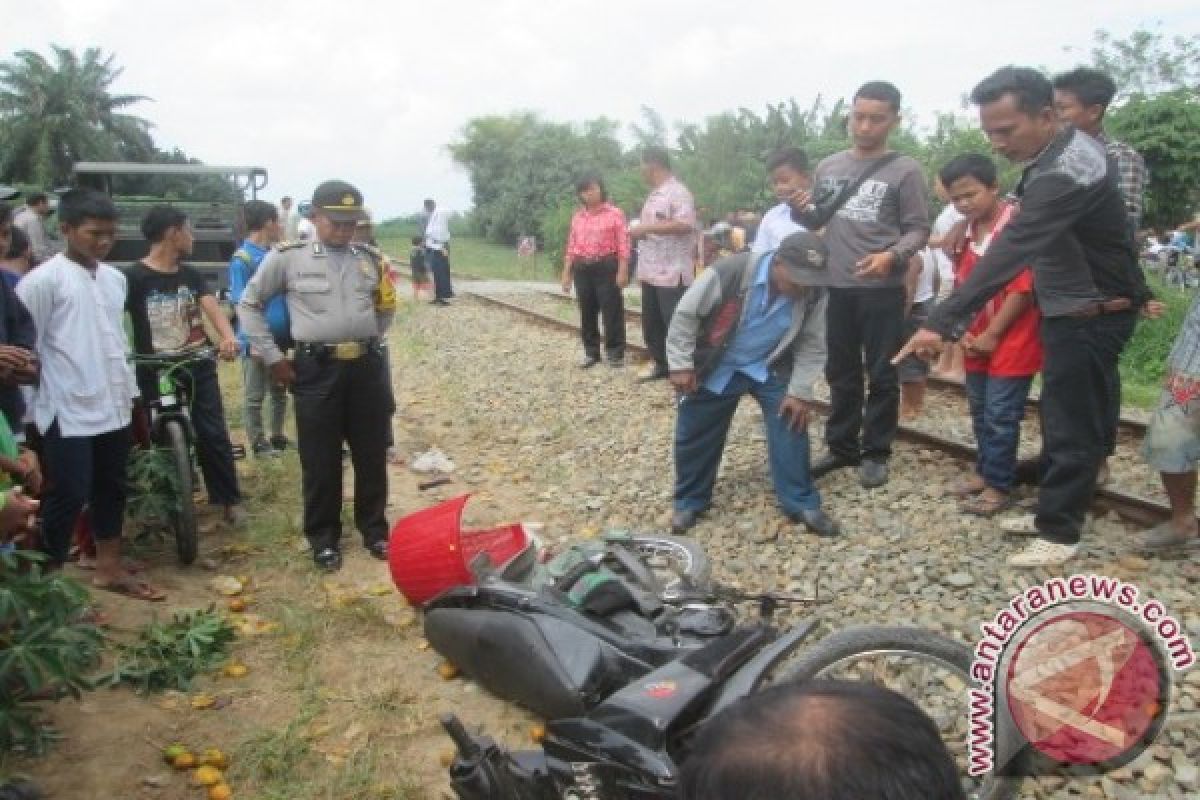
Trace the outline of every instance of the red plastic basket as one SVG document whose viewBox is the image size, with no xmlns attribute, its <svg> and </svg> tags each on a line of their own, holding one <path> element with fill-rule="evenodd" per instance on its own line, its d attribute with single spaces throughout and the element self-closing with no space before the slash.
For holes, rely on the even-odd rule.
<svg viewBox="0 0 1200 800">
<path fill-rule="evenodd" d="M 413 513 L 397 521 L 393 527 L 389 542 L 389 566 L 393 581 L 411 605 L 420 605 L 446 590 L 456 586 L 473 585 L 476 581 L 468 566 L 479 553 L 487 553 L 493 565 L 503 565 L 526 549 L 530 542 L 523 526 L 517 523 L 480 531 L 464 531 L 461 527 L 462 514 L 470 495 L 465 494 Z"/>
</svg>

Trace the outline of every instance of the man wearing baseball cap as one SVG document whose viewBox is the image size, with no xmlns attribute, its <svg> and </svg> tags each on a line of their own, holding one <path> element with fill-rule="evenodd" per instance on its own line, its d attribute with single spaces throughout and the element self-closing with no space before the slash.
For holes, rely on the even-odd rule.
<svg viewBox="0 0 1200 800">
<path fill-rule="evenodd" d="M 744 252 L 719 260 L 698 277 L 679 302 L 671 322 L 666 345 L 670 381 L 679 395 L 674 447 L 676 473 L 672 530 L 679 533 L 693 526 L 708 507 L 732 417 L 743 395 L 751 394 L 763 412 L 771 476 L 777 498 L 786 516 L 820 536 L 837 536 L 839 526 L 821 510 L 820 498 L 809 471 L 810 452 L 807 428 L 814 382 L 824 368 L 826 290 L 829 280 L 827 247 L 818 235 L 800 231 L 785 238 L 777 250 L 755 254 Z"/>
<path fill-rule="evenodd" d="M 274 246 L 244 290 L 237 312 L 252 346 L 258 350 L 276 382 L 291 388 L 294 399 L 304 501 L 304 528 L 317 566 L 330 572 L 341 568 L 342 443 L 348 444 L 353 462 L 355 522 L 371 555 L 386 560 L 388 527 L 385 515 L 387 496 L 386 450 L 389 421 L 394 408 L 381 342 L 395 311 L 395 295 L 382 264 L 370 249 L 352 243 L 357 223 L 365 217 L 362 194 L 344 181 L 325 181 L 312 194 L 312 216 L 317 236 L 312 242 L 288 242 Z M 292 338 L 296 344 L 294 361 L 286 359 L 276 344 L 263 313 L 267 302 L 280 293 L 286 297 Z"/>
</svg>

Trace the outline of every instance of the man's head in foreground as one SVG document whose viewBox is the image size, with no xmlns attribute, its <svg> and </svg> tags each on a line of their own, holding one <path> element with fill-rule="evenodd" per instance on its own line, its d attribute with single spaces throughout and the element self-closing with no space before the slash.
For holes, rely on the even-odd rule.
<svg viewBox="0 0 1200 800">
<path fill-rule="evenodd" d="M 879 686 L 858 682 L 816 681 L 787 683 L 753 695 L 721 713 L 702 729 L 682 771 L 680 797 L 689 800 L 964 800 L 965 795 L 957 768 L 931 719 L 907 698 Z"/>
<path fill-rule="evenodd" d="M 1012 161 L 1021 162 L 1031 161 L 1052 141 L 1059 129 L 1058 117 L 1053 104 L 1054 96 L 1052 84 L 1043 74 L 1031 68 L 1009 66 L 999 69 L 979 83 L 971 92 L 970 99 L 979 109 L 981 127 L 988 138 L 994 150 Z"/>
</svg>

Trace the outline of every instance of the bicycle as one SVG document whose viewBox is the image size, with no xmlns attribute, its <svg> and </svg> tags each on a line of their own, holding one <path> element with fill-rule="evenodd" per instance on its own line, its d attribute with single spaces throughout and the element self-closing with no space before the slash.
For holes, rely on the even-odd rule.
<svg viewBox="0 0 1200 800">
<path fill-rule="evenodd" d="M 215 360 L 215 351 L 210 347 L 192 352 L 134 356 L 134 366 L 156 370 L 157 397 L 145 406 L 148 415 L 150 445 L 168 455 L 171 477 L 166 487 L 156 486 L 155 491 L 169 492 L 171 496 L 163 498 L 167 507 L 167 523 L 174 535 L 178 559 L 186 566 L 194 561 L 198 553 L 197 528 L 194 503 L 195 467 L 193 448 L 195 433 L 190 416 L 190 391 L 186 383 L 177 380 L 177 372 L 193 364 Z"/>
</svg>

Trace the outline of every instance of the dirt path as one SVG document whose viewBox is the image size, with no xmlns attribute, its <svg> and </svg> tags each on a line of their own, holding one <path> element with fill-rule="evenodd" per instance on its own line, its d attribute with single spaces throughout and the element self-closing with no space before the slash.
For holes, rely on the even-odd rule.
<svg viewBox="0 0 1200 800">
<path fill-rule="evenodd" d="M 205 796 L 162 762 L 159 748 L 177 740 L 196 750 L 217 745 L 232 756 L 228 777 L 236 798 L 282 799 L 439 797 L 445 782 L 440 756 L 449 746 L 436 719 L 447 708 L 511 741 L 526 741 L 532 719 L 461 680 L 444 681 L 436 675 L 440 659 L 424 645 L 418 619 L 392 586 L 386 565 L 367 556 L 348 520 L 343 543 L 347 565 L 333 577 L 320 576 L 312 567 L 300 533 L 299 465 L 293 452 L 278 460 L 238 463 L 252 518 L 247 531 L 231 532 L 205 517 L 200 560 L 216 568 L 178 568 L 167 545 L 154 545 L 140 554 L 150 562 L 149 579 L 169 591 L 168 601 L 158 606 L 98 592 L 95 598 L 113 621 L 112 637 L 123 640 L 155 616 L 227 602 L 208 586 L 218 574 L 249 577 L 248 610 L 280 625 L 276 633 L 236 641 L 233 654 L 251 670 L 245 679 L 201 677 L 192 691 L 227 696 L 232 702 L 221 710 L 194 711 L 184 694 L 139 695 L 127 689 L 103 689 L 49 708 L 62 739 L 45 758 L 9 763 L 8 768 L 31 777 L 52 799 L 147 798 L 170 800 Z M 396 348 L 398 445 L 408 455 L 435 443 L 453 454 L 471 446 L 472 432 L 454 424 L 454 407 L 443 402 L 440 384 L 405 385 L 406 359 L 421 343 Z M 520 520 L 522 491 L 499 472 L 495 482 L 473 487 L 477 495 L 468 508 L 468 524 L 475 526 Z M 391 468 L 390 518 L 469 490 L 460 481 L 422 493 L 415 486 L 423 478 L 399 465 Z M 221 376 L 232 421 L 238 419 L 239 380 L 229 369 Z M 85 581 L 89 574 L 71 567 L 70 575 Z M 392 339 L 406 337 L 403 320 Z"/>
</svg>

